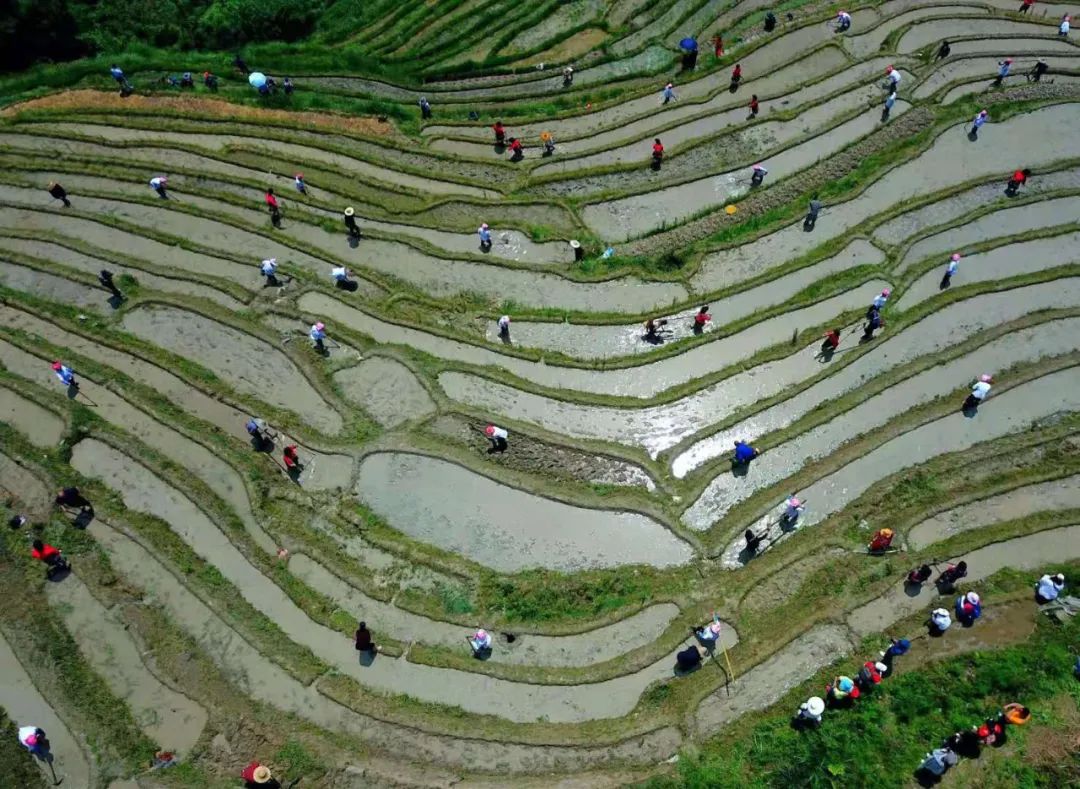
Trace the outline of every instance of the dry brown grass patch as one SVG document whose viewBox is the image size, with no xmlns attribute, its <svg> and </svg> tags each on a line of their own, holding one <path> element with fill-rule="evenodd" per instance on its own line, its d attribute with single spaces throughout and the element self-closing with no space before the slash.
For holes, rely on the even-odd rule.
<svg viewBox="0 0 1080 789">
<path fill-rule="evenodd" d="M 393 123 L 380 121 L 372 116 L 354 117 L 328 113 L 298 112 L 244 106 L 219 100 L 192 96 L 147 96 L 133 95 L 123 98 L 118 94 L 86 89 L 61 92 L 9 106 L 0 111 L 0 117 L 17 117 L 22 113 L 35 110 L 99 110 L 109 112 L 122 112 L 133 108 L 155 110 L 168 110 L 218 119 L 286 122 L 290 125 L 321 130 L 341 131 L 368 136 L 385 137 L 399 137 L 397 130 Z"/>
</svg>

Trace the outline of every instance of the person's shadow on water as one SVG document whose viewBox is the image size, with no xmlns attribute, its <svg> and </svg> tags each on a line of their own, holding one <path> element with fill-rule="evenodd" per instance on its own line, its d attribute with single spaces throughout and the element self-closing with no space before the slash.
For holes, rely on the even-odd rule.
<svg viewBox="0 0 1080 789">
<path fill-rule="evenodd" d="M 370 667 L 375 661 L 378 652 L 374 649 L 370 650 L 360 650 L 358 653 L 358 660 L 360 665 L 366 667 Z"/>
<path fill-rule="evenodd" d="M 750 470 L 751 462 L 744 462 L 733 459 L 730 461 L 731 469 L 730 468 L 731 474 L 735 477 L 742 478 L 747 476 Z"/>
</svg>

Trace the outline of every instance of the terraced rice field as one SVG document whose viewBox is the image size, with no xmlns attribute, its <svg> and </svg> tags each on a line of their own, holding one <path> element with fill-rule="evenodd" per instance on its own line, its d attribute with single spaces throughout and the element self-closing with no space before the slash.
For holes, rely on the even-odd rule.
<svg viewBox="0 0 1080 789">
<path fill-rule="evenodd" d="M 226 781 L 256 755 L 289 771 L 286 742 L 315 743 L 324 767 L 302 785 L 611 786 L 671 771 L 672 760 L 914 616 L 941 604 L 932 588 L 906 594 L 902 574 L 923 561 L 968 558 L 974 589 L 1002 569 L 1037 575 L 1044 564 L 1080 558 L 1080 213 L 1080 52 L 1048 16 L 1018 17 L 1011 2 L 891 0 L 855 8 L 853 30 L 836 36 L 827 7 L 796 4 L 771 34 L 761 29 L 766 3 L 578 1 L 509 10 L 509 4 L 467 0 L 381 10 L 362 39 L 381 60 L 422 65 L 434 118 L 356 126 L 288 113 L 232 112 L 233 87 L 182 114 L 157 91 L 140 87 L 128 112 L 96 83 L 0 109 L 0 479 L 6 515 L 25 512 L 33 525 L 7 537 L 20 553 L 36 528 L 73 559 L 73 574 L 40 590 L 30 560 L 5 558 L 0 583 L 13 602 L 0 619 L 0 707 L 48 730 L 66 787 L 108 787 L 138 776 L 155 750 L 169 750 L 202 774 Z M 297 75 L 297 90 L 387 103 L 414 117 L 421 84 L 352 72 Z M 684 677 L 674 659 L 713 612 L 725 624 L 716 660 Z M 50 509 L 51 490 L 76 484 L 96 505 L 89 523 Z M 46 670 L 30 624 L 44 619 L 73 664 Z M 520 162 L 493 143 L 490 125 L 501 117 L 527 147 Z M 888 564 L 864 551 L 870 533 L 886 525 L 898 532 Z M 687 34 L 702 38 L 697 71 L 680 72 L 675 46 Z M 369 624 L 382 651 L 359 659 L 351 640 L 357 621 Z M 976 409 L 960 410 L 972 381 L 993 374 L 992 395 Z M 887 288 L 883 330 L 863 337 L 866 307 Z M 465 639 L 480 626 L 495 635 L 491 655 L 478 660 Z M 900 72 L 899 100 L 883 118 L 885 66 Z M 244 424 L 261 417 L 277 434 L 271 447 L 252 439 Z M 732 464 L 733 443 L 748 440 L 762 453 L 746 467 Z M 807 502 L 795 525 L 778 517 L 793 491 Z M 74 369 L 80 386 L 63 387 L 49 365 L 58 358 Z M 283 204 L 279 227 L 263 208 L 267 187 Z M 484 436 L 489 423 L 510 431 L 505 452 Z M 1003 86 L 990 85 L 1004 56 L 1017 62 Z M 1017 194 L 1004 193 L 1010 173 L 1033 170 Z M 351 205 L 363 235 L 351 240 L 341 219 Z M 1038 56 L 1052 69 L 1039 83 L 1024 77 Z M 60 672 L 74 671 L 93 690 L 75 694 Z M 69 209 L 44 190 L 50 180 L 67 187 Z M 321 352 L 307 338 L 317 321 L 330 337 Z M 720 32 L 729 49 L 718 62 L 706 37 Z M 824 331 L 841 331 L 836 352 L 821 352 Z M 969 136 L 974 112 L 986 106 L 990 122 Z M 654 137 L 667 146 L 661 166 L 649 163 Z M 352 286 L 336 286 L 331 269 L 348 266 Z M 540 132 L 554 134 L 555 154 L 541 155 Z M 266 282 L 259 264 L 274 258 L 278 282 Z M 803 221 L 812 198 L 824 204 L 815 224 Z M 168 200 L 146 183 L 168 173 Z M 962 256 L 950 283 L 941 280 L 952 253 Z M 286 469 L 284 447 L 296 446 L 301 466 Z M 475 230 L 486 221 L 494 243 L 482 248 Z M 97 281 L 102 268 L 113 271 L 116 294 Z M 760 161 L 769 175 L 752 185 L 749 168 Z M 480 22 L 508 14 L 497 36 Z M 293 190 L 294 172 L 307 173 L 307 193 Z M 576 80 L 564 87 L 560 68 L 573 62 Z M 748 552 L 746 529 L 766 540 Z M 827 570 L 851 582 L 820 584 Z M 669 79 L 679 98 L 661 102 Z M 737 61 L 744 81 L 728 88 Z"/>
</svg>

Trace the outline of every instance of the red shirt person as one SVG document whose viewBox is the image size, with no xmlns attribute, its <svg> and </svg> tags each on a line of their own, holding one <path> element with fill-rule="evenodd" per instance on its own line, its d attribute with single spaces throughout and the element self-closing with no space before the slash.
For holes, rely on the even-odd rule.
<svg viewBox="0 0 1080 789">
<path fill-rule="evenodd" d="M 733 69 L 731 76 L 731 83 L 738 83 L 740 80 L 741 82 L 742 74 L 741 64 L 736 64 Z"/>
<path fill-rule="evenodd" d="M 268 206 L 272 209 L 278 209 L 278 202 L 274 194 L 273 189 L 268 189 L 265 195 L 265 201 Z"/>
<path fill-rule="evenodd" d="M 658 138 L 656 138 L 652 147 L 652 153 L 653 159 L 658 160 L 662 159 L 665 150 L 663 145 Z"/>
<path fill-rule="evenodd" d="M 31 556 L 35 559 L 50 565 L 57 561 L 61 554 L 60 550 L 49 544 L 44 543 L 39 540 L 35 540 L 32 547 Z"/>
<path fill-rule="evenodd" d="M 505 129 L 501 121 L 496 121 L 492 128 L 494 133 L 495 141 L 498 145 L 504 142 L 505 136 Z"/>
<path fill-rule="evenodd" d="M 298 469 L 300 466 L 300 459 L 298 454 L 296 445 L 289 445 L 284 448 L 283 455 L 283 460 L 288 470 Z"/>
</svg>

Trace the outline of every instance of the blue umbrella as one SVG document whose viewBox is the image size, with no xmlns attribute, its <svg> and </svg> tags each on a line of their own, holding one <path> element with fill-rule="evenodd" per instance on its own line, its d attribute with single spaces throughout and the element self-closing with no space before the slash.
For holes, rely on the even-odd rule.
<svg viewBox="0 0 1080 789">
<path fill-rule="evenodd" d="M 680 41 L 679 45 L 680 47 L 689 51 L 698 51 L 698 43 L 695 39 L 690 37 L 686 37 Z"/>
<path fill-rule="evenodd" d="M 263 87 L 266 84 L 267 80 L 266 76 L 262 73 L 258 72 L 254 72 L 249 75 L 249 83 L 252 87 L 259 88 Z"/>
</svg>

